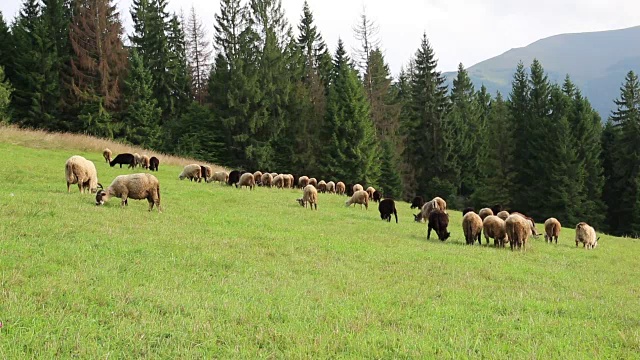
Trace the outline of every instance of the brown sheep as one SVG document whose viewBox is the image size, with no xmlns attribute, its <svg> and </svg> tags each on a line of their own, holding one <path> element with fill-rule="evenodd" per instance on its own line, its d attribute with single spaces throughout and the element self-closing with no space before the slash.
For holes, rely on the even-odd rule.
<svg viewBox="0 0 640 360">
<path fill-rule="evenodd" d="M 282 187 L 285 188 L 291 188 L 293 183 L 293 181 L 292 177 L 288 174 L 282 174 Z"/>
<path fill-rule="evenodd" d="M 356 185 L 353 185 L 352 189 L 355 194 L 356 191 L 360 191 L 364 190 L 363 186 L 359 184 L 354 184 Z"/>
<path fill-rule="evenodd" d="M 206 183 L 208 183 L 212 180 L 208 180 L 213 176 L 213 170 L 211 166 L 207 165 L 201 165 L 201 178 L 199 179 L 198 180 L 199 183 L 204 179 Z"/>
<path fill-rule="evenodd" d="M 496 214 L 497 218 L 498 217 L 505 221 L 507 221 L 506 220 L 510 214 L 506 211 L 501 211 Z"/>
<path fill-rule="evenodd" d="M 274 186 L 278 188 L 283 188 L 284 186 L 284 178 L 282 174 L 276 175 L 278 176 L 273 177 L 272 186 Z"/>
<path fill-rule="evenodd" d="M 559 235 L 561 230 L 561 225 L 559 221 L 555 218 L 550 218 L 545 221 L 544 225 L 545 229 L 545 241 L 552 243 L 555 239 L 555 243 L 557 244 Z"/>
<path fill-rule="evenodd" d="M 248 188 L 252 191 L 255 185 L 255 180 L 252 173 L 245 173 L 243 174 L 242 174 L 238 182 L 238 183 L 235 184 L 236 188 L 240 188 L 240 189 L 244 186 L 250 187 Z"/>
<path fill-rule="evenodd" d="M 428 219 L 431 212 L 435 210 L 440 210 L 446 214 L 446 203 L 443 199 L 439 197 L 435 197 L 435 198 L 428 202 L 424 203 L 419 214 L 414 215 L 414 220 L 417 222 L 421 222 Z"/>
<path fill-rule="evenodd" d="M 346 187 L 344 183 L 340 181 L 336 183 L 336 193 L 339 195 L 344 195 L 346 191 Z"/>
<path fill-rule="evenodd" d="M 261 178 L 261 182 L 262 186 L 267 187 L 272 187 L 273 179 L 272 175 L 269 173 L 264 173 Z"/>
<path fill-rule="evenodd" d="M 141 165 L 143 168 L 148 170 L 150 167 L 150 158 L 147 154 L 141 156 Z"/>
<path fill-rule="evenodd" d="M 594 249 L 597 247 L 599 238 L 596 234 L 595 229 L 586 223 L 585 222 L 581 222 L 577 224 L 575 232 L 575 242 L 577 247 L 579 243 L 583 243 L 583 247 L 586 249 Z"/>
<path fill-rule="evenodd" d="M 316 178 L 310 178 L 308 182 L 309 185 L 312 185 L 317 188 L 318 183 Z"/>
<path fill-rule="evenodd" d="M 214 173 L 211 177 L 207 179 L 207 182 L 213 182 L 215 181 L 220 183 L 223 184 L 227 183 L 229 178 L 229 173 L 224 171 L 219 171 Z"/>
<path fill-rule="evenodd" d="M 309 177 L 307 176 L 300 176 L 298 180 L 298 186 L 302 189 L 304 189 L 309 183 Z"/>
<path fill-rule="evenodd" d="M 479 215 L 472 211 L 465 213 L 463 219 L 462 226 L 467 246 L 468 245 L 473 245 L 476 239 L 479 243 L 481 246 L 481 237 L 483 226 L 483 222 Z M 489 242 L 487 238 L 487 245 Z"/>
<path fill-rule="evenodd" d="M 363 204 L 368 211 L 369 197 L 367 192 L 363 190 L 360 190 L 355 192 L 351 198 L 345 202 L 345 204 L 348 208 L 351 204 L 361 204 L 361 209 Z"/>
<path fill-rule="evenodd" d="M 484 221 L 484 219 L 488 216 L 494 215 L 493 211 L 489 208 L 483 208 L 479 211 L 478 215 L 479 213 L 480 218 Z"/>
<path fill-rule="evenodd" d="M 112 151 L 110 149 L 106 148 L 103 151 L 103 156 L 107 163 L 110 163 L 111 161 Z"/>
<path fill-rule="evenodd" d="M 376 189 L 370 186 L 366 190 L 369 195 L 369 198 L 372 199 L 373 199 L 373 195 L 376 190 Z"/>
<path fill-rule="evenodd" d="M 318 183 L 318 187 L 317 188 L 319 192 L 324 193 L 327 191 L 327 185 L 325 181 L 324 180 L 320 180 Z"/>
<path fill-rule="evenodd" d="M 256 183 L 256 185 L 262 186 L 262 177 L 263 173 L 261 171 L 257 171 L 252 175 L 254 175 L 254 179 Z"/>
<path fill-rule="evenodd" d="M 430 239 L 430 233 L 433 228 L 441 241 L 447 240 L 450 236 L 450 232 L 446 231 L 449 223 L 449 215 L 440 210 L 435 210 L 430 213 L 428 220 L 428 228 L 427 239 Z"/>
<path fill-rule="evenodd" d="M 529 221 L 522 216 L 518 214 L 510 214 L 505 223 L 507 235 L 510 241 L 510 246 L 513 251 L 515 248 L 522 249 L 526 251 L 526 244 L 528 239 L 531 235 L 531 227 Z"/>
<path fill-rule="evenodd" d="M 494 238 L 494 246 L 499 247 L 504 247 L 509 240 L 506 233 L 506 226 L 505 221 L 498 217 L 494 215 L 488 215 L 483 221 L 483 226 L 484 236 L 488 244 L 490 238 Z"/>
<path fill-rule="evenodd" d="M 297 200 L 300 205 L 305 207 L 306 208 L 308 204 L 313 211 L 314 207 L 316 211 L 317 209 L 318 197 L 318 193 L 316 188 L 312 185 L 308 185 L 304 188 L 303 193 L 303 197 Z"/>
<path fill-rule="evenodd" d="M 145 173 L 139 173 L 137 174 L 121 175 L 116 177 L 111 184 L 106 190 L 102 189 L 96 194 L 96 205 L 102 205 L 113 196 L 121 198 L 121 206 L 128 205 L 128 198 L 140 200 L 147 199 L 149 203 L 149 212 L 153 209 L 154 203 L 160 213 L 161 212 L 160 201 L 160 189 L 158 179 L 153 175 Z"/>
<path fill-rule="evenodd" d="M 336 191 L 336 184 L 332 181 L 328 181 L 326 185 L 326 191 L 329 193 L 335 193 Z"/>
</svg>

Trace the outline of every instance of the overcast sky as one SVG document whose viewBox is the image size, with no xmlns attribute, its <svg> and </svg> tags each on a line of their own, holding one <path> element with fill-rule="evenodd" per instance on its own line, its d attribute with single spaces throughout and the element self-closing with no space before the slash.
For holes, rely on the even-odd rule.
<svg viewBox="0 0 640 360">
<path fill-rule="evenodd" d="M 422 33 L 426 32 L 439 60 L 439 69 L 443 71 L 454 71 L 460 61 L 467 67 L 516 47 L 522 47 L 542 38 L 562 33 L 610 30 L 640 25 L 640 0 L 543 0 L 533 1 L 509 0 L 308 0 L 318 28 L 331 50 L 335 50 L 338 38 L 343 38 L 350 51 L 355 44 L 352 28 L 357 22 L 365 4 L 368 17 L 376 22 L 380 30 L 380 40 L 393 73 L 397 73 L 419 46 Z M 219 8 L 219 0 L 169 0 L 170 10 L 179 12 L 182 8 L 186 14 L 193 5 L 212 36 L 214 17 Z M 302 12 L 303 0 L 282 0 L 284 10 L 295 31 Z M 21 0 L 0 0 L 0 8 L 8 23 L 18 11 Z M 129 11 L 131 0 L 117 0 L 127 30 L 132 26 Z"/>
</svg>

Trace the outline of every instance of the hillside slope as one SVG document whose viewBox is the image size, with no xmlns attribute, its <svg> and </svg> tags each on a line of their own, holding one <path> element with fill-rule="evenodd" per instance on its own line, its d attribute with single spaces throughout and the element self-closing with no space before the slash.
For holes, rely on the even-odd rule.
<svg viewBox="0 0 640 360">
<path fill-rule="evenodd" d="M 93 195 L 66 192 L 64 161 L 72 154 L 80 154 L 95 162 L 101 182 L 107 185 L 116 175 L 140 171 L 108 167 L 97 150 L 81 150 L 73 143 L 24 141 L 16 131 L 11 142 L 0 140 L 0 283 L 0 359 L 45 358 L 561 358 L 636 358 L 640 347 L 640 301 L 640 269 L 637 265 L 640 241 L 602 236 L 599 247 L 591 252 L 574 246 L 572 225 L 562 231 L 558 246 L 535 238 L 524 253 L 484 246 L 463 246 L 460 212 L 450 211 L 452 237 L 446 242 L 426 238 L 426 225 L 415 223 L 408 203 L 398 203 L 399 224 L 382 222 L 374 204 L 368 210 L 343 206 L 347 197 L 320 193 L 318 211 L 303 209 L 295 201 L 301 191 L 258 188 L 252 191 L 222 185 L 178 181 L 181 164 L 161 166 L 155 174 L 160 180 L 163 212 L 147 212 L 147 202 L 132 200 L 122 209 L 117 198 L 101 207 L 95 206 Z"/>
<path fill-rule="evenodd" d="M 640 39 L 640 26 L 624 29 L 598 32 L 563 34 L 542 39 L 525 47 L 512 49 L 500 55 L 471 66 L 468 70 L 471 78 L 477 88 L 484 84 L 492 94 L 499 90 L 505 97 L 511 91 L 511 81 L 519 60 L 529 67 L 535 57 L 540 60 L 551 81 L 562 83 L 567 73 L 590 100 L 595 109 L 599 111 L 605 121 L 614 107 L 613 100 L 619 96 L 619 89 L 627 72 L 632 70 L 640 73 L 640 47 L 637 43 Z M 457 72 L 447 72 L 446 74 L 450 85 Z"/>
</svg>

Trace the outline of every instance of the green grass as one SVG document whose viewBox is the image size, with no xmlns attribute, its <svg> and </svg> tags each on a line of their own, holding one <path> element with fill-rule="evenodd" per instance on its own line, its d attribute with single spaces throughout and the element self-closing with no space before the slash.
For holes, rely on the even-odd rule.
<svg viewBox="0 0 640 360">
<path fill-rule="evenodd" d="M 463 246 L 460 213 L 451 211 L 451 238 L 442 244 L 435 235 L 427 242 L 425 225 L 414 223 L 408 203 L 398 203 L 400 224 L 381 222 L 375 204 L 368 211 L 344 207 L 345 197 L 320 193 L 318 212 L 303 209 L 294 201 L 301 191 L 258 188 L 252 192 L 213 184 L 198 184 L 178 180 L 179 167 L 159 166 L 163 213 L 147 212 L 147 202 L 130 200 L 128 208 L 120 208 L 119 199 L 112 199 L 105 207 L 95 207 L 93 195 L 67 194 L 64 179 L 64 161 L 76 151 L 34 149 L 0 142 L 0 322 L 0 358 L 258 358 L 588 358 L 638 358 L 640 351 L 640 278 L 638 241 L 602 236 L 598 248 L 590 252 L 574 246 L 572 229 L 563 229 L 558 246 L 534 239 L 525 253 L 483 246 Z M 107 186 L 116 175 L 132 171 L 106 166 L 99 153 L 78 152 L 96 163 L 101 183 Z"/>
</svg>

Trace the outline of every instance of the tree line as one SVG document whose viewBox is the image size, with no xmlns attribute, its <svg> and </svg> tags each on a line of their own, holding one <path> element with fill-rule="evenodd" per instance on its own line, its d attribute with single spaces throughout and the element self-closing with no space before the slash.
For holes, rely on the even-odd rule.
<svg viewBox="0 0 640 360">
<path fill-rule="evenodd" d="M 396 78 L 392 76 L 379 40 L 376 24 L 363 13 L 353 31 L 361 46 L 350 56 L 341 39 L 333 53 L 324 41 L 306 1 L 296 30 L 286 21 L 280 0 L 221 0 L 212 36 L 207 35 L 193 7 L 187 16 L 168 12 L 166 0 L 134 0 L 130 11 L 134 30 L 126 35 L 113 0 L 24 0 L 18 15 L 9 25 L 0 14 L 0 118 L 20 126 L 82 133 L 119 140 L 173 154 L 193 157 L 234 168 L 293 173 L 376 186 L 387 196 L 408 199 L 415 195 L 446 197 L 453 208 L 501 205 L 541 220 L 553 215 L 568 226 L 584 220 L 604 231 L 633 236 L 640 234 L 640 89 L 637 75 L 630 71 L 615 102 L 617 107 L 603 127 L 601 118 L 567 75 L 562 85 L 550 83 L 540 61 L 517 65 L 510 94 L 489 94 L 485 88 L 475 89 L 462 63 L 450 90 L 438 69 L 435 52 L 425 33 L 418 47 Z"/>
</svg>

